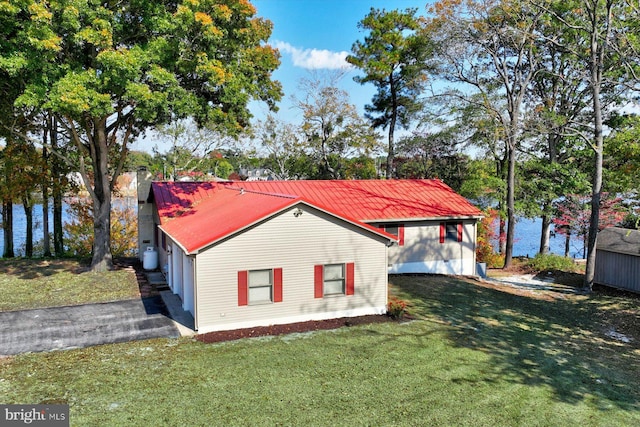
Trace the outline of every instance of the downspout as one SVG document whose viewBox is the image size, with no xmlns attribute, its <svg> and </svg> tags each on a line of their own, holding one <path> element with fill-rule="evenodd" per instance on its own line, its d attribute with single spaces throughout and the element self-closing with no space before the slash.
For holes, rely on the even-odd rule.
<svg viewBox="0 0 640 427">
<path fill-rule="evenodd" d="M 192 268 L 193 270 L 192 274 L 193 280 L 193 303 L 194 311 L 193 315 L 194 319 L 194 330 L 198 331 L 198 315 L 199 309 L 198 311 L 197 296 L 197 273 L 196 275 L 197 270 L 196 266 L 197 262 L 197 253 L 193 258 Z"/>
<path fill-rule="evenodd" d="M 473 276 L 477 276 L 477 228 L 478 220 L 476 219 L 473 224 L 474 224 L 474 238 L 473 242 L 472 267 L 472 274 Z"/>
<path fill-rule="evenodd" d="M 460 258 L 461 264 L 460 275 L 463 276 L 464 274 L 464 231 L 465 225 L 463 220 L 462 223 L 462 238 L 460 242 Z"/>
</svg>

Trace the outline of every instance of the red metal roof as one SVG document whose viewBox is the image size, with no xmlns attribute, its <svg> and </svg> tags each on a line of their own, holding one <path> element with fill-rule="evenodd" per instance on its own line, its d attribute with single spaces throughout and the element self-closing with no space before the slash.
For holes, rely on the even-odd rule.
<svg viewBox="0 0 640 427">
<path fill-rule="evenodd" d="M 365 222 L 471 217 L 482 217 L 482 212 L 440 180 L 414 179 L 416 180 L 335 180 L 313 181 L 251 181 L 227 183 L 225 185 L 239 186 L 247 189 L 274 194 L 293 195 L 303 197 L 318 205 L 329 207 L 333 210 Z"/>
<path fill-rule="evenodd" d="M 240 231 L 294 205 L 302 203 L 322 210 L 334 216 L 392 240 L 396 240 L 393 236 L 350 217 L 339 213 L 332 209 L 326 209 L 295 195 L 276 195 L 252 190 L 229 184 L 211 183 L 154 182 L 152 187 L 162 229 L 185 248 L 186 252 L 191 253 L 217 241 Z"/>
</svg>

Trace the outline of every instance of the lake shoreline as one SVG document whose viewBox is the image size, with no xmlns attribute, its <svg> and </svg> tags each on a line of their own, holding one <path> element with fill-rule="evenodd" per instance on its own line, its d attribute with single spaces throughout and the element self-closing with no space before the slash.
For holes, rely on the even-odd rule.
<svg viewBox="0 0 640 427">
<path fill-rule="evenodd" d="M 532 258 L 538 253 L 541 233 L 541 219 L 518 218 L 516 225 L 513 252 L 514 257 Z M 18 257 L 25 246 L 26 233 L 26 218 L 21 204 L 14 204 L 13 209 L 14 249 Z M 34 232 L 34 245 L 43 239 L 42 204 L 35 204 L 33 213 Z M 552 231 L 552 235 L 550 239 L 550 253 L 564 256 L 565 236 Z M 570 256 L 575 259 L 581 259 L 584 245 L 583 241 L 573 237 L 570 246 Z M 112 205 L 117 206 L 132 207 L 137 210 L 137 201 L 136 197 L 115 198 Z M 67 223 L 72 220 L 72 216 L 68 209 L 69 201 L 78 198 L 66 198 L 63 210 L 63 222 Z M 49 229 L 51 233 L 53 228 L 52 222 L 53 214 L 52 208 L 53 203 L 49 202 Z M 0 226 L 0 255 L 4 248 L 4 232 Z"/>
</svg>

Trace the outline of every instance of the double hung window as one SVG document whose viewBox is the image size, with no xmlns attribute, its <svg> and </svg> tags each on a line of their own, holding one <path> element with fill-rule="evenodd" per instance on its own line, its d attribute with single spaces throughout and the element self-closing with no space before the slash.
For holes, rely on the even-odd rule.
<svg viewBox="0 0 640 427">
<path fill-rule="evenodd" d="M 355 271 L 354 263 L 341 263 L 339 264 L 332 264 L 316 265 L 314 271 L 314 294 L 316 298 L 323 298 L 324 296 L 343 295 L 353 295 L 355 292 L 355 285 L 354 281 Z"/>
<path fill-rule="evenodd" d="M 242 306 L 247 305 L 282 302 L 283 298 L 282 273 L 282 268 L 275 268 L 273 269 L 265 269 L 242 271 L 238 271 L 238 305 Z"/>
</svg>

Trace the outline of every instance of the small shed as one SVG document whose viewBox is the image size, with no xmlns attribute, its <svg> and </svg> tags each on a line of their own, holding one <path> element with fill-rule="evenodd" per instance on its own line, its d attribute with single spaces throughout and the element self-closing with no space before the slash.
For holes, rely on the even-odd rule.
<svg viewBox="0 0 640 427">
<path fill-rule="evenodd" d="M 596 250 L 596 258 L 594 282 L 599 284 L 627 290 L 640 293 L 640 231 L 636 230 L 611 227 L 603 230 L 598 234 Z"/>
</svg>

